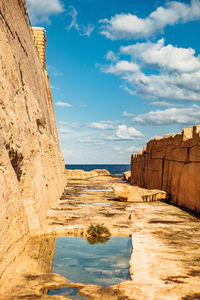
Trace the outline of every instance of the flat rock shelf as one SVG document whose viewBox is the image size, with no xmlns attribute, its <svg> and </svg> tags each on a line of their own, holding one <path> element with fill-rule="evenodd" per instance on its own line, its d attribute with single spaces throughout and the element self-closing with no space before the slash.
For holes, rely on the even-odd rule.
<svg viewBox="0 0 200 300">
<path fill-rule="evenodd" d="M 180 208 L 163 201 L 134 203 L 128 202 L 120 202 L 112 191 L 108 191 L 114 183 L 123 183 L 120 178 L 109 176 L 99 176 L 85 180 L 69 180 L 64 192 L 58 204 L 49 210 L 42 230 L 33 236 L 21 255 L 13 262 L 12 269 L 0 286 L 0 299 L 6 300 L 21 299 L 59 300 L 78 299 L 109 300 L 191 300 L 200 298 L 200 257 L 199 253 L 200 241 L 200 218 L 191 212 Z M 110 239 L 107 243 L 89 245 L 86 241 L 88 226 L 98 224 L 106 226 L 111 234 Z M 123 251 L 130 251 L 132 245 L 132 254 Z M 128 268 L 129 274 L 127 275 L 127 263 L 129 259 Z M 86 194 L 84 190 L 92 190 Z M 105 190 L 105 192 L 99 192 L 95 190 Z M 124 241 L 121 249 L 120 242 Z M 120 264 L 122 269 L 118 269 Z"/>
</svg>

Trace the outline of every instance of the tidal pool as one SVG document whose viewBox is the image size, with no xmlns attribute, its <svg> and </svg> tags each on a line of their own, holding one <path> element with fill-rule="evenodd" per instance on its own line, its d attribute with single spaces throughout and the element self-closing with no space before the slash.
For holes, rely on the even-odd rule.
<svg viewBox="0 0 200 300">
<path fill-rule="evenodd" d="M 131 238 L 125 237 L 112 237 L 105 243 L 89 244 L 86 239 L 77 237 L 59 237 L 57 240 L 52 273 L 58 273 L 66 277 L 68 281 L 86 284 L 91 284 L 103 286 L 108 286 L 117 284 L 130 278 L 129 269 L 129 264 L 132 248 Z M 68 296 L 75 299 L 84 299 L 76 293 L 79 290 L 66 287 L 66 288 L 57 289 L 48 291 L 50 295 L 54 295 L 58 294 Z"/>
</svg>

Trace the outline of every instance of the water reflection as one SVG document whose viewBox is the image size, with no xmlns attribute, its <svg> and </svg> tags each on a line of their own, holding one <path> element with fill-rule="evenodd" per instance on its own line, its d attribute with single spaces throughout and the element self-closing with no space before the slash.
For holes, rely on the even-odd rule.
<svg viewBox="0 0 200 300">
<path fill-rule="evenodd" d="M 58 273 L 66 277 L 68 281 L 105 286 L 113 285 L 129 279 L 129 263 L 132 247 L 130 238 L 122 237 L 112 237 L 107 243 L 89 244 L 86 239 L 75 237 L 63 237 L 57 239 L 56 248 L 53 265 L 53 272 Z"/>
</svg>

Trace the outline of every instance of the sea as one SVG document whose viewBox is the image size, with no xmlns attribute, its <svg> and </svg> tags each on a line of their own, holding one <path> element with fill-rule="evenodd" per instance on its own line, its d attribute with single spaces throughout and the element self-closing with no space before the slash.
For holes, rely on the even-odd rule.
<svg viewBox="0 0 200 300">
<path fill-rule="evenodd" d="M 70 165 L 65 165 L 66 169 L 81 169 L 85 171 L 90 171 L 94 169 L 105 169 L 109 171 L 112 175 L 121 175 L 125 172 L 130 170 L 130 165 L 128 164 L 72 164 Z"/>
</svg>

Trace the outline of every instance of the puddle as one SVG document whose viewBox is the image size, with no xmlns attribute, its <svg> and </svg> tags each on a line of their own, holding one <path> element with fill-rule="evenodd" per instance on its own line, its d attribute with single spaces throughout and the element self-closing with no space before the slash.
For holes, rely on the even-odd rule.
<svg viewBox="0 0 200 300">
<path fill-rule="evenodd" d="M 111 188 L 107 188 L 109 189 L 89 189 L 83 191 L 85 192 L 111 192 L 114 190 Z"/>
<path fill-rule="evenodd" d="M 108 286 L 118 284 L 123 281 L 130 279 L 129 268 L 129 264 L 132 248 L 131 238 L 125 237 L 111 237 L 108 242 L 101 244 L 89 244 L 86 239 L 77 237 L 59 237 L 57 240 L 52 273 L 60 274 L 66 277 L 69 282 L 76 282 L 86 284 L 91 284 L 103 286 Z M 57 291 L 62 295 L 66 295 L 68 288 L 64 288 L 56 290 L 49 290 L 50 295 L 55 295 Z M 73 298 L 76 299 L 80 299 L 80 298 Z M 73 292 L 78 292 L 73 290 Z M 79 295 L 75 295 L 79 297 Z"/>
<path fill-rule="evenodd" d="M 100 206 L 98 205 L 105 206 L 111 206 L 112 204 L 111 203 L 99 202 L 95 202 L 93 203 L 79 204 L 79 206 Z"/>
</svg>

